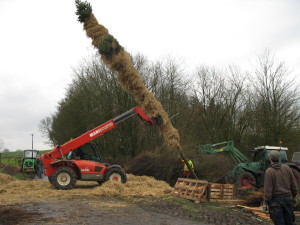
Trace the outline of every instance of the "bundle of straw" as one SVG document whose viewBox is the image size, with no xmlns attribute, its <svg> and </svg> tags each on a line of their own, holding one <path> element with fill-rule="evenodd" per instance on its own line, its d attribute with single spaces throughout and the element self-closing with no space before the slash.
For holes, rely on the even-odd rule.
<svg viewBox="0 0 300 225">
<path fill-rule="evenodd" d="M 139 75 L 137 70 L 134 66 L 130 56 L 112 35 L 110 35 L 107 29 L 103 25 L 99 24 L 92 12 L 92 8 L 90 4 L 86 2 L 82 2 L 79 0 L 75 0 L 77 9 L 78 20 L 83 23 L 87 36 L 91 38 L 93 46 L 98 50 L 104 63 L 108 65 L 110 69 L 118 74 L 118 79 L 121 85 L 125 90 L 133 95 L 135 99 L 150 118 L 160 115 L 164 122 L 158 127 L 163 137 L 165 145 L 172 151 L 177 150 L 180 154 L 195 177 L 197 177 L 189 165 L 185 156 L 182 151 L 180 144 L 180 137 L 178 131 L 173 126 L 168 115 L 164 110 L 160 102 L 155 97 L 146 87 L 142 79 Z"/>
</svg>

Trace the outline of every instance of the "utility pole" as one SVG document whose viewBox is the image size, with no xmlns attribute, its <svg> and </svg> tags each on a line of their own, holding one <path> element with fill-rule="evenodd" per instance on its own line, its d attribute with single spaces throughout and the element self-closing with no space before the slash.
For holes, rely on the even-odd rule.
<svg viewBox="0 0 300 225">
<path fill-rule="evenodd" d="M 34 134 L 33 133 L 29 135 L 33 136 L 32 137 L 32 150 L 33 148 L 33 138 Z"/>
</svg>

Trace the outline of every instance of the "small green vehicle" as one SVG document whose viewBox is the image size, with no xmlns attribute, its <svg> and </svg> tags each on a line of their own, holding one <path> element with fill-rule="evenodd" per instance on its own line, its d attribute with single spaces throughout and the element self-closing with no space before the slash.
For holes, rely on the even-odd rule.
<svg viewBox="0 0 300 225">
<path fill-rule="evenodd" d="M 288 165 L 292 169 L 297 185 L 300 190 L 300 168 L 298 163 L 295 163 L 296 160 L 292 160 L 292 162 L 288 162 L 287 154 L 288 148 L 279 146 L 261 146 L 257 147 L 252 150 L 253 156 L 253 160 L 250 160 L 237 149 L 233 145 L 233 141 L 229 141 L 220 143 L 203 145 L 198 148 L 198 153 L 211 154 L 226 152 L 233 160 L 235 164 L 231 169 L 221 180 L 225 180 L 224 184 L 225 183 L 234 183 L 238 188 L 247 189 L 253 187 L 262 187 L 264 183 L 264 174 L 267 168 L 269 168 L 271 164 L 270 164 L 268 156 L 270 151 L 274 150 L 280 152 L 280 163 Z"/>
<path fill-rule="evenodd" d="M 35 173 L 37 171 L 36 160 L 39 153 L 39 151 L 37 150 L 24 150 L 23 157 L 21 161 L 21 167 L 20 169 L 22 173 Z"/>
</svg>

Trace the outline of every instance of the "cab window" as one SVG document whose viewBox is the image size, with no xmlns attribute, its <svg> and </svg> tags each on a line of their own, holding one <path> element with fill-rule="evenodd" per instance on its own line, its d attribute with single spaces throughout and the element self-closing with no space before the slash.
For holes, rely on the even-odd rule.
<svg viewBox="0 0 300 225">
<path fill-rule="evenodd" d="M 97 161 L 100 162 L 101 159 L 99 153 L 95 147 L 92 144 L 88 143 L 84 145 L 79 147 L 71 152 L 67 155 L 67 159 L 88 160 Z"/>
</svg>

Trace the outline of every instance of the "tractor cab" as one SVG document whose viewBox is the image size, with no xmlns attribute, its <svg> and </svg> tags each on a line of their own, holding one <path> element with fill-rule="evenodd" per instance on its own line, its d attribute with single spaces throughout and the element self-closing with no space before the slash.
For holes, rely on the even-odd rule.
<svg viewBox="0 0 300 225">
<path fill-rule="evenodd" d="M 269 146 L 259 146 L 254 149 L 254 157 L 253 161 L 255 162 L 259 162 L 263 171 L 270 167 L 271 164 L 269 160 L 269 153 L 274 150 L 279 151 L 280 155 L 280 163 L 282 163 L 284 164 L 288 162 L 287 156 L 287 152 L 288 148 L 287 147 Z"/>
<path fill-rule="evenodd" d="M 39 153 L 39 151 L 37 150 L 24 150 L 23 155 L 22 161 L 21 164 L 21 172 L 28 173 L 32 172 L 36 172 L 36 160 Z"/>
</svg>

